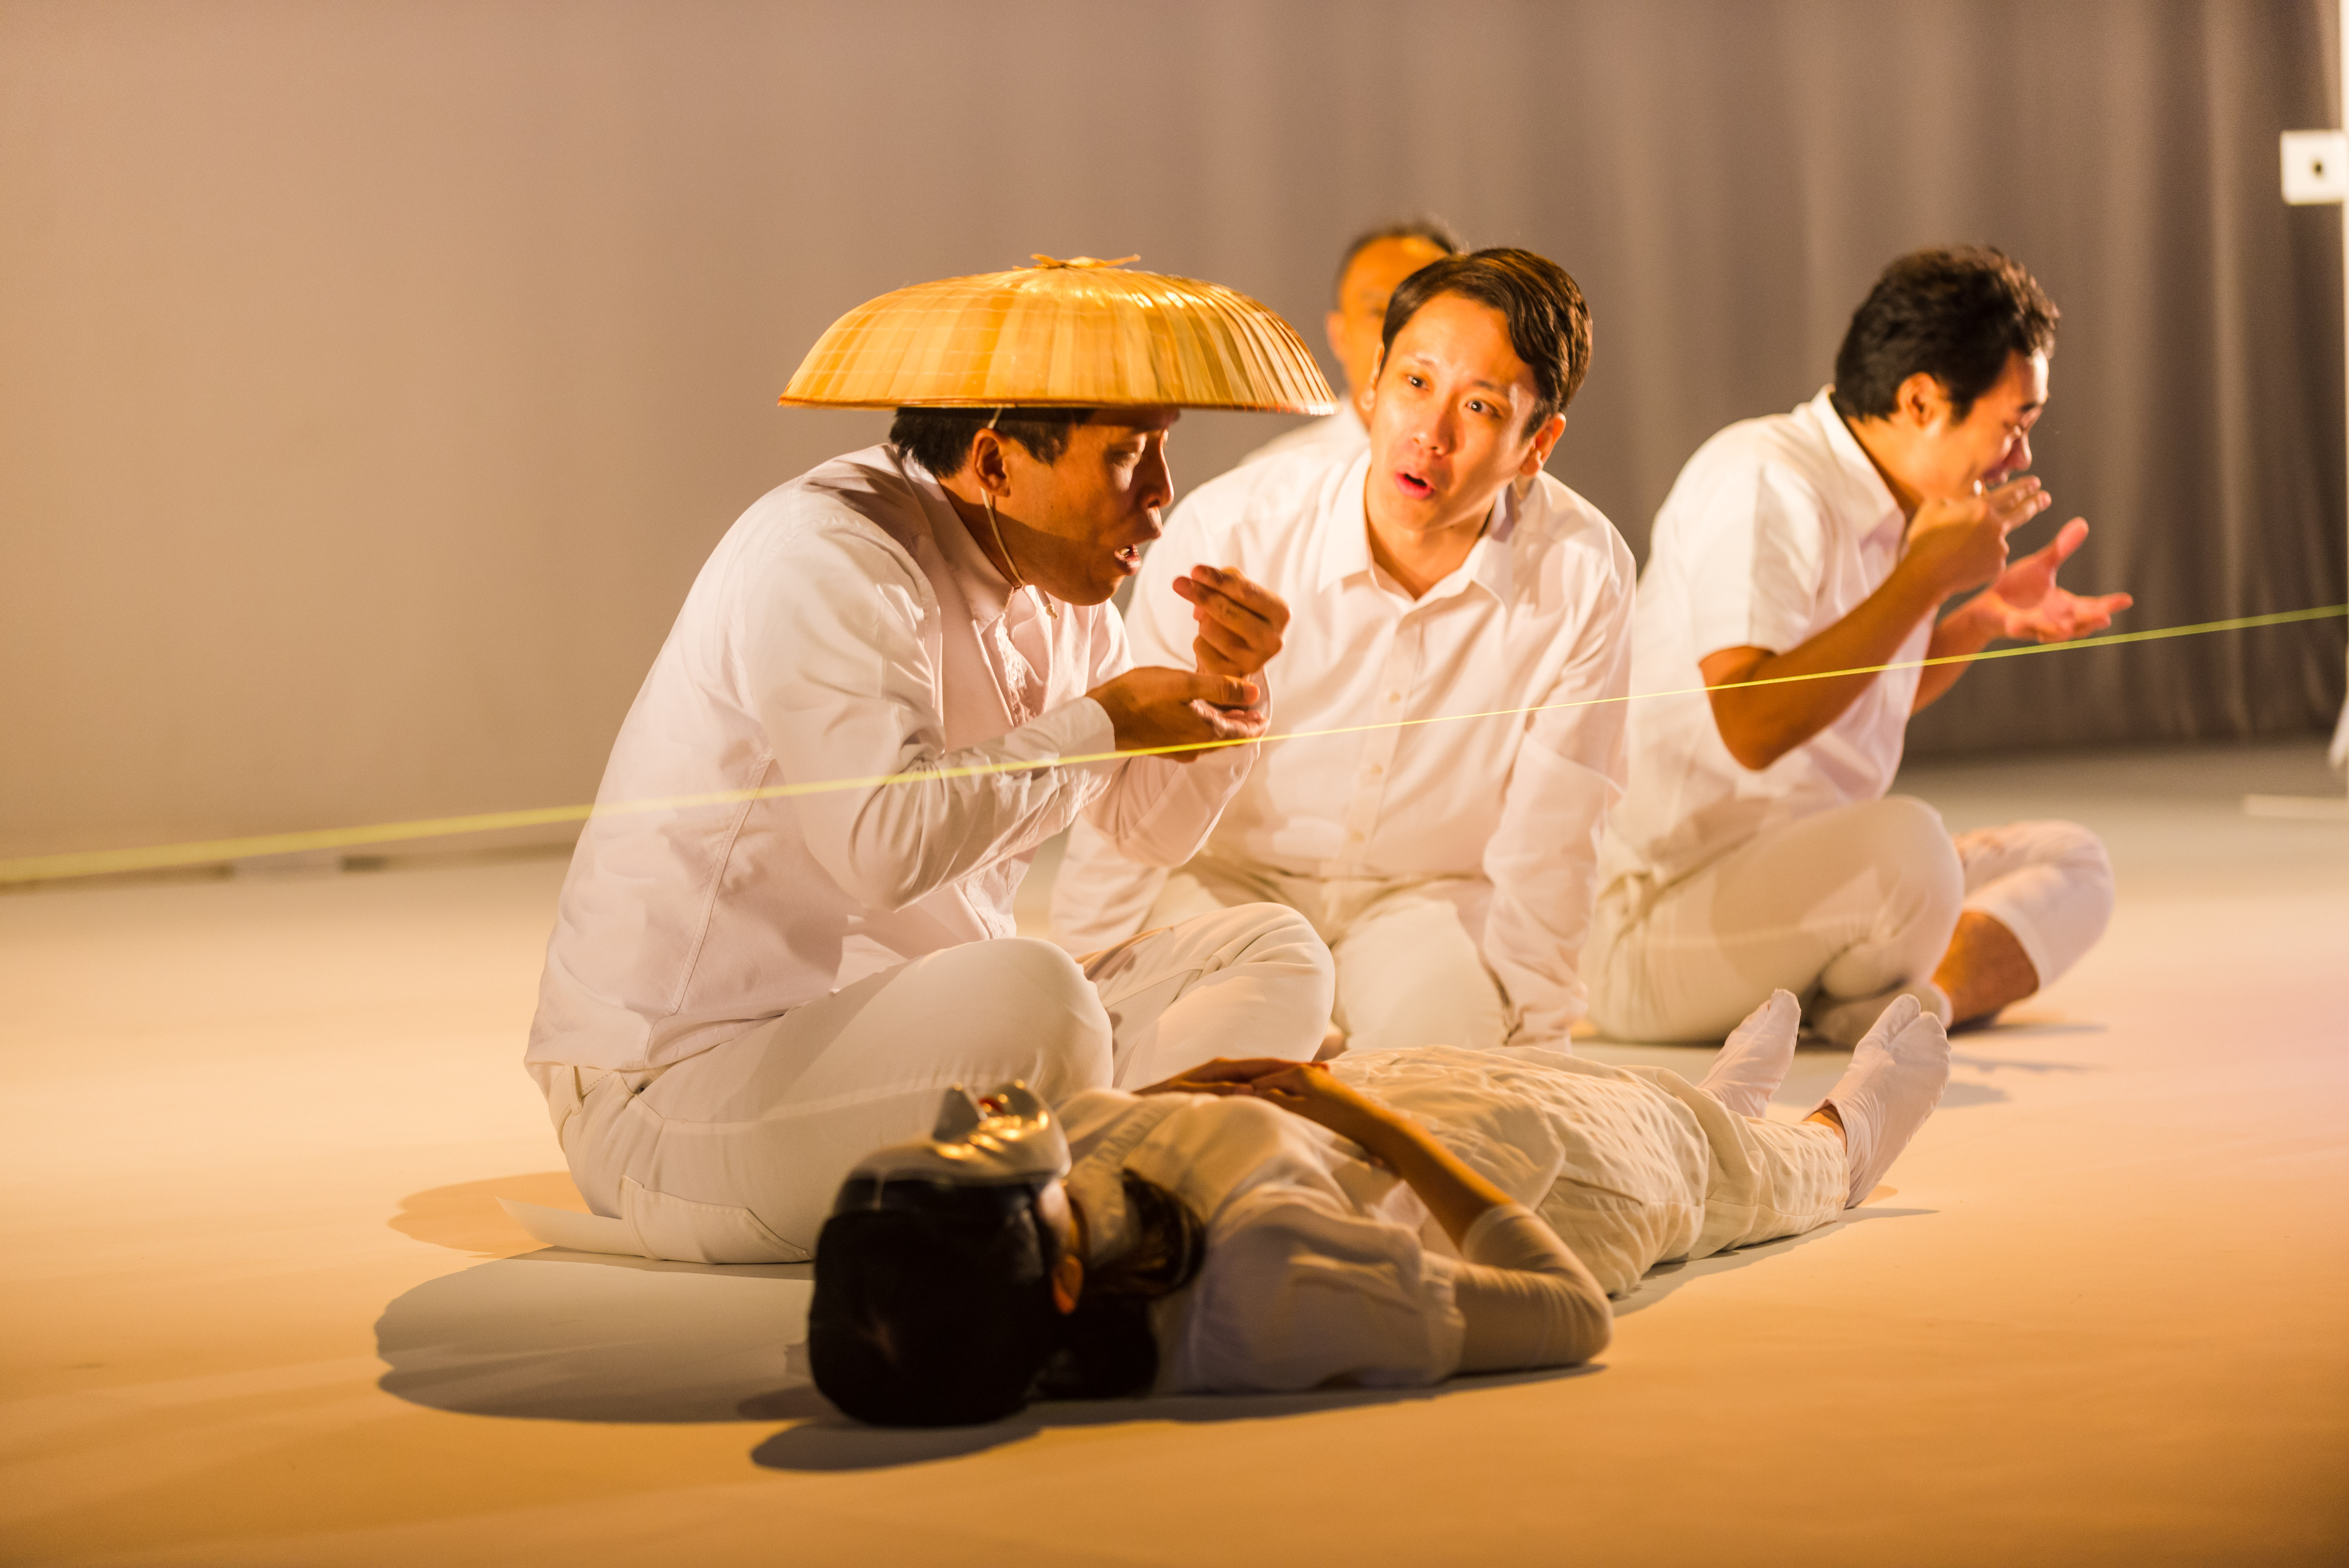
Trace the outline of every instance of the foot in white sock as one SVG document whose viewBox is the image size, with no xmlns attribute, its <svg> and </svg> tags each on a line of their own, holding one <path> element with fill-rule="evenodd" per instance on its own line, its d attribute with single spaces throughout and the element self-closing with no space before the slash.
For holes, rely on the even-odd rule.
<svg viewBox="0 0 2349 1568">
<path fill-rule="evenodd" d="M 1747 1118 L 1764 1117 L 1769 1099 L 1791 1068 L 1800 1021 L 1800 1007 L 1793 994 L 1782 989 L 1775 992 L 1730 1035 L 1700 1087 L 1722 1101 L 1733 1114 Z"/>
<path fill-rule="evenodd" d="M 1927 980 L 1860 997 L 1840 999 L 1822 994 L 1815 999 L 1808 1021 L 1813 1029 L 1830 1043 L 1849 1049 L 1877 1025 L 1891 1005 L 1903 997 L 1914 998 L 1922 1012 L 1935 1017 L 1946 1026 L 1952 1021 L 1952 1006 L 1947 995 L 1937 985 Z"/>
<path fill-rule="evenodd" d="M 1943 1020 L 1924 1012 L 1914 996 L 1897 997 L 1857 1047 L 1851 1067 L 1822 1103 L 1832 1106 L 1843 1130 L 1849 1172 L 1847 1206 L 1856 1206 L 1871 1191 L 1940 1100 L 1950 1072 L 1950 1048 Z"/>
</svg>

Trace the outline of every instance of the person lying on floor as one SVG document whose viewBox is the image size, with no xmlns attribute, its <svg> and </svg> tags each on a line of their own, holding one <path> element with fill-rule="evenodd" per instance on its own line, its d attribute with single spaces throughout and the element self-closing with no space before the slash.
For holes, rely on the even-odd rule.
<svg viewBox="0 0 2349 1568">
<path fill-rule="evenodd" d="M 1212 1061 L 1139 1093 L 1092 1088 L 1051 1109 L 1018 1083 L 977 1102 L 952 1092 L 932 1139 L 881 1149 L 853 1170 L 820 1236 L 808 1351 L 819 1390 L 854 1418 L 895 1426 L 976 1424 L 1008 1417 L 1031 1398 L 1427 1386 L 1456 1374 L 1575 1365 L 1599 1354 L 1611 1337 L 1609 1296 L 1630 1293 L 1651 1265 L 1808 1232 L 1865 1198 L 1938 1102 L 1950 1069 L 1945 1030 L 1910 997 L 1891 1005 L 1818 1109 L 1798 1125 L 1760 1119 L 1792 1059 L 1799 1008 L 1780 991 L 1730 1037 L 1701 1086 L 1662 1068 L 1618 1068 L 1546 1048 L 1402 1047 L 1312 1065 L 1270 1059 Z"/>
</svg>

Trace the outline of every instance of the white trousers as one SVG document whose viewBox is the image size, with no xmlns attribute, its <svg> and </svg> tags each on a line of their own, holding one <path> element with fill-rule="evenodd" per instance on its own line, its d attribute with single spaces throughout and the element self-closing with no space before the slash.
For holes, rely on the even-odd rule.
<svg viewBox="0 0 2349 1568">
<path fill-rule="evenodd" d="M 947 1088 L 958 1083 L 977 1090 L 1020 1078 L 1050 1103 L 1087 1088 L 1150 1085 L 1217 1054 L 1311 1057 L 1320 1042 L 1332 995 L 1330 955 L 1306 922 L 1291 911 L 1259 904 L 1226 911 L 1133 938 L 1081 963 L 1048 942 L 1016 937 L 953 947 L 876 974 L 667 1068 L 648 1072 L 559 1068 L 550 1077 L 550 1109 L 577 1188 L 595 1212 L 624 1221 L 647 1255 L 707 1263 L 798 1262 L 808 1257 L 848 1169 L 876 1148 L 926 1134 Z"/>
<path fill-rule="evenodd" d="M 1501 1046 L 1509 1027 L 1504 997 L 1469 931 L 1464 907 L 1479 907 L 1490 897 L 1490 886 L 1478 878 L 1327 879 L 1299 876 L 1204 856 L 1170 873 L 1144 924 L 1151 927 L 1237 905 L 1266 902 L 1303 914 L 1332 953 L 1336 985 L 1331 1021 L 1347 1034 L 1350 1051 L 1446 1044 L 1478 1050 Z"/>
<path fill-rule="evenodd" d="M 1628 878 L 1608 888 L 1596 911 L 1588 966 L 1592 1022 L 1609 1037 L 1639 1041 L 1720 1040 L 1777 987 L 1813 1002 L 1863 997 L 1930 979 L 1947 948 L 1961 910 L 1979 910 L 2013 932 L 2044 987 L 2070 967 L 2100 937 L 2113 910 L 2114 877 L 2101 841 L 2085 827 L 2064 821 L 2027 821 L 1950 837 L 1937 812 L 1913 798 L 1891 797 L 1831 810 L 1765 832 L 1676 882 L 1660 888 Z"/>
</svg>

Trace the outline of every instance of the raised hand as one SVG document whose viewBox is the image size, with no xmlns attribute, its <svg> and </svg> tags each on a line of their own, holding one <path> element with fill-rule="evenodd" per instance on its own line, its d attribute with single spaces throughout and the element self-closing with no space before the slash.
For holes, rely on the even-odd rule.
<svg viewBox="0 0 2349 1568">
<path fill-rule="evenodd" d="M 1992 582 L 2008 568 L 2007 534 L 2052 504 L 2037 479 L 2026 476 L 1977 495 L 1928 500 L 1919 508 L 1909 528 L 1899 570 L 1922 578 L 1939 600 Z"/>
<path fill-rule="evenodd" d="M 1997 616 L 2000 635 L 2015 641 L 2058 642 L 2090 634 L 2108 627 L 2115 614 L 2132 606 L 2133 597 L 2126 593 L 2083 596 L 2060 587 L 2055 580 L 2058 568 L 2087 539 L 2089 524 L 2076 517 L 2064 524 L 2049 544 L 2007 567 L 1979 597 L 1982 614 Z"/>
<path fill-rule="evenodd" d="M 1165 748 L 1196 747 L 1218 740 L 1252 739 L 1263 735 L 1268 717 L 1261 707 L 1262 689 L 1258 684 L 1229 674 L 1188 672 L 1153 666 L 1133 668 L 1087 693 L 1108 713 L 1119 751 L 1156 751 Z M 1200 754 L 1195 750 L 1176 750 L 1164 753 L 1177 762 L 1190 762 Z"/>
<path fill-rule="evenodd" d="M 1256 674 L 1279 651 L 1290 612 L 1283 600 L 1234 569 L 1201 565 L 1173 581 L 1174 591 L 1192 605 L 1196 632 L 1194 647 L 1199 671 L 1245 676 Z"/>
</svg>

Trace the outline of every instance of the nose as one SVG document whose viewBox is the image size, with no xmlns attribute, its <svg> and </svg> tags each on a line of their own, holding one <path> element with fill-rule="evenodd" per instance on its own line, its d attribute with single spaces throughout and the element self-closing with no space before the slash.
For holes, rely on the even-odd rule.
<svg viewBox="0 0 2349 1568">
<path fill-rule="evenodd" d="M 1433 454 L 1447 453 L 1453 445 L 1455 432 L 1454 414 L 1448 406 L 1439 406 L 1423 412 L 1413 431 L 1413 439 L 1420 446 Z"/>
<path fill-rule="evenodd" d="M 1151 517 L 1153 539 L 1156 538 L 1159 531 L 1159 512 L 1172 499 L 1171 473 L 1163 443 L 1153 441 L 1145 449 L 1137 476 L 1136 501 Z"/>
<path fill-rule="evenodd" d="M 2009 477 L 2023 473 L 2031 468 L 2033 460 L 2028 432 L 2022 432 L 2017 435 L 2002 459 L 2001 467 Z"/>
</svg>

